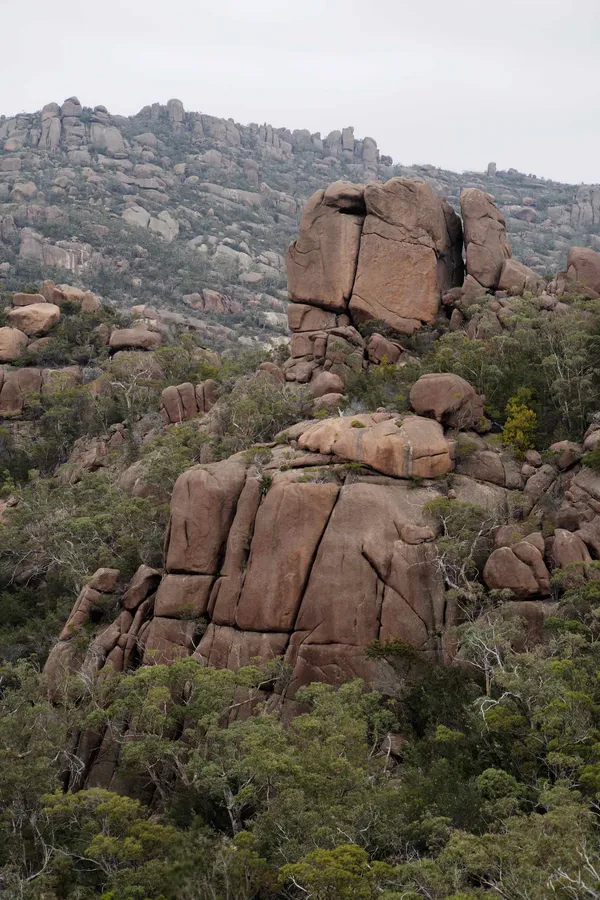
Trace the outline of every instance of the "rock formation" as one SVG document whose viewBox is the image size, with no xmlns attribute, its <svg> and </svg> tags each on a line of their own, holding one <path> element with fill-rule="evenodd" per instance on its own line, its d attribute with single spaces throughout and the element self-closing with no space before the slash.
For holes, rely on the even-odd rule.
<svg viewBox="0 0 600 900">
<path fill-rule="evenodd" d="M 288 312 L 290 328 L 293 332 L 291 358 L 286 367 L 286 380 L 306 383 L 316 370 L 332 371 L 341 376 L 349 369 L 360 370 L 372 354 L 395 362 L 402 349 L 388 341 L 388 354 L 367 349 L 364 341 L 354 325 L 371 320 L 380 320 L 393 331 L 406 334 L 435 321 L 444 292 L 462 283 L 462 231 L 460 221 L 449 205 L 439 200 L 425 183 L 396 178 L 382 184 L 355 185 L 339 181 L 312 196 L 304 209 L 298 239 L 290 246 L 286 259 L 291 303 Z M 386 339 L 378 335 L 379 344 Z"/>
</svg>

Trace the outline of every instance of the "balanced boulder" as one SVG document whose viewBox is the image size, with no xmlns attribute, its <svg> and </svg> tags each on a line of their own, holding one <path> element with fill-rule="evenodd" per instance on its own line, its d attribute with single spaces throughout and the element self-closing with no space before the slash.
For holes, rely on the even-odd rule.
<svg viewBox="0 0 600 900">
<path fill-rule="evenodd" d="M 49 332 L 53 326 L 57 324 L 61 315 L 59 307 L 51 303 L 41 302 L 11 309 L 7 314 L 10 324 L 28 336 L 40 336 Z"/>
</svg>

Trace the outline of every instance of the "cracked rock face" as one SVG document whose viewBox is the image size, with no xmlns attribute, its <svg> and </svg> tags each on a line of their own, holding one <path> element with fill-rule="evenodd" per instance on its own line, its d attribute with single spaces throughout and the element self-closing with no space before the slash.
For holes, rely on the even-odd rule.
<svg viewBox="0 0 600 900">
<path fill-rule="evenodd" d="M 463 219 L 467 272 L 483 287 L 494 290 L 498 287 L 505 261 L 511 258 L 511 251 L 506 234 L 505 218 L 492 201 L 489 195 L 478 189 L 472 188 L 464 191 L 461 196 L 461 210 Z"/>
<path fill-rule="evenodd" d="M 442 293 L 462 283 L 462 265 L 458 263 L 462 247 L 462 231 L 458 216 L 438 199 L 428 184 L 396 178 L 382 184 L 374 183 L 366 186 L 364 196 L 367 215 L 363 227 L 355 281 L 350 304 L 350 312 L 354 321 L 381 319 L 398 332 L 411 333 L 423 324 L 433 324 L 439 310 Z"/>
<path fill-rule="evenodd" d="M 440 200 L 427 183 L 394 178 L 384 184 L 371 183 L 366 186 L 337 182 L 313 195 L 305 206 L 297 240 L 292 243 L 286 257 L 290 304 L 288 313 L 292 339 L 291 358 L 286 367 L 286 380 L 306 383 L 324 370 L 342 377 L 367 365 L 372 353 L 354 326 L 362 322 L 381 320 L 393 331 L 406 334 L 435 321 L 443 293 L 463 284 L 462 229 L 460 219 L 446 202 Z M 390 345 L 383 353 L 389 361 L 399 356 L 400 350 Z"/>
</svg>

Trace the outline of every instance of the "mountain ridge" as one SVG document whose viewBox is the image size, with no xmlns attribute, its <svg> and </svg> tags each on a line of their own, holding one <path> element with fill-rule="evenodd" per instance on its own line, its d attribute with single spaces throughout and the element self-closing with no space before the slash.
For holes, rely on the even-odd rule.
<svg viewBox="0 0 600 900">
<path fill-rule="evenodd" d="M 489 165 L 485 173 L 455 173 L 431 166 L 404 166 L 381 154 L 373 137 L 355 138 L 352 125 L 322 137 L 318 132 L 257 124 L 241 125 L 233 120 L 185 110 L 180 100 L 149 104 L 133 116 L 111 115 L 104 106 L 84 107 L 75 96 L 61 104 L 48 103 L 39 111 L 0 118 L 0 290 L 17 290 L 25 278 L 34 284 L 49 277 L 78 283 L 126 309 L 142 304 L 180 314 L 183 323 L 202 332 L 220 350 L 236 344 L 272 346 L 285 339 L 286 294 L 283 254 L 297 231 L 300 213 L 308 197 L 336 179 L 354 182 L 381 181 L 396 176 L 425 180 L 457 210 L 461 191 L 474 186 L 491 194 L 506 219 L 515 257 L 545 277 L 564 267 L 569 246 L 600 247 L 600 190 L 590 185 L 569 185 Z"/>
</svg>

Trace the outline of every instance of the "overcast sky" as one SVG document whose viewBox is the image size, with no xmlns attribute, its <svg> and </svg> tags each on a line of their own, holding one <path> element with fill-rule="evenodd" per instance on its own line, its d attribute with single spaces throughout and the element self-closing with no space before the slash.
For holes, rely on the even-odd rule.
<svg viewBox="0 0 600 900">
<path fill-rule="evenodd" d="M 3 39 L 0 85 L 0 114 L 32 111 L 75 94 L 85 106 L 104 105 L 113 113 L 133 114 L 146 104 L 178 97 L 187 108 L 227 118 L 326 132 L 352 124 L 357 137 L 374 136 L 382 152 L 405 164 L 428 163 L 459 171 L 484 169 L 488 162 L 567 182 L 600 182 L 600 0 L 323 0 L 102 0 L 96 4 L 72 0 L 0 0 Z"/>
</svg>

